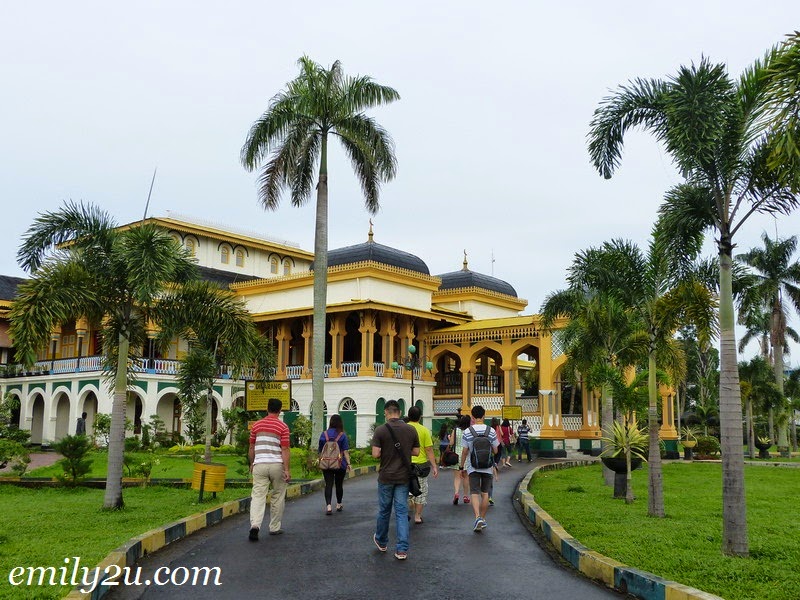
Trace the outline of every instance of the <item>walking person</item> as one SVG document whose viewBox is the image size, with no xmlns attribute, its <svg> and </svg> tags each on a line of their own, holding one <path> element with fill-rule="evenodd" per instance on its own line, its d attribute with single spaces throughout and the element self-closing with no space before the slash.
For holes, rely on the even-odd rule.
<svg viewBox="0 0 800 600">
<path fill-rule="evenodd" d="M 458 416 L 458 421 L 451 434 L 451 445 L 453 451 L 458 455 L 460 463 L 461 454 L 463 447 L 463 433 L 470 425 L 471 418 L 468 415 Z M 463 502 L 468 505 L 470 501 L 466 472 L 461 465 L 454 470 L 454 492 L 453 505 L 457 505 L 459 501 L 459 495 L 463 486 Z"/>
<path fill-rule="evenodd" d="M 490 425 L 494 432 L 500 444 L 499 449 L 496 453 L 497 454 L 495 464 L 499 467 L 508 467 L 512 465 L 506 463 L 508 458 L 505 445 L 502 439 L 502 434 L 500 426 L 500 420 L 492 417 Z"/>
<path fill-rule="evenodd" d="M 339 413 L 330 416 L 329 428 L 320 435 L 318 452 L 320 459 L 320 465 L 325 483 L 324 497 L 326 504 L 326 515 L 332 515 L 332 496 L 334 485 L 336 492 L 336 511 L 340 513 L 343 509 L 342 501 L 343 497 L 343 483 L 348 470 L 352 468 L 350 458 L 348 437 L 344 431 L 343 421 Z"/>
<path fill-rule="evenodd" d="M 468 427 L 464 432 L 460 466 L 467 469 L 474 516 L 473 531 L 479 533 L 487 527 L 486 516 L 489 505 L 489 497 L 493 482 L 493 478 L 499 481 L 499 473 L 494 464 L 493 455 L 498 449 L 500 444 L 494 429 L 484 423 L 485 409 L 478 404 L 472 407 L 472 415 L 475 420 L 475 424 Z"/>
<path fill-rule="evenodd" d="M 269 535 L 278 535 L 283 533 L 281 525 L 285 502 L 286 488 L 290 478 L 290 435 L 288 426 L 279 419 L 282 404 L 280 400 L 271 397 L 267 405 L 268 415 L 251 426 L 249 442 L 249 454 L 250 469 L 253 479 L 253 485 L 251 495 L 249 541 L 257 541 L 266 509 L 266 497 L 271 485 Z"/>
<path fill-rule="evenodd" d="M 411 464 L 419 479 L 421 494 L 417 496 L 410 496 L 409 500 L 414 509 L 414 524 L 423 524 L 423 507 L 427 504 L 428 488 L 428 480 L 432 470 L 434 479 L 438 478 L 439 473 L 434 454 L 432 437 L 430 431 L 420 423 L 422 412 L 420 408 L 413 406 L 408 410 L 408 424 L 416 430 L 418 436 L 420 451 L 418 455 L 412 457 Z"/>
<path fill-rule="evenodd" d="M 446 466 L 443 462 L 443 458 L 445 453 L 450 446 L 450 434 L 447 421 L 445 421 L 441 426 L 438 434 L 439 442 L 439 464 L 442 468 Z"/>
<path fill-rule="evenodd" d="M 409 547 L 408 500 L 411 456 L 418 456 L 420 451 L 417 430 L 401 421 L 399 403 L 395 400 L 389 400 L 384 405 L 385 424 L 376 427 L 372 442 L 372 456 L 380 459 L 378 478 L 378 513 L 373 541 L 380 552 L 387 552 L 389 525 L 392 510 L 394 507 L 397 540 L 394 556 L 399 560 L 407 559 Z"/>
<path fill-rule="evenodd" d="M 524 448 L 527 456 L 527 462 L 531 463 L 531 454 L 529 438 L 530 429 L 527 424 L 527 419 L 523 419 L 521 424 L 517 429 L 517 452 L 518 462 L 521 462 L 522 453 Z"/>
<path fill-rule="evenodd" d="M 513 437 L 513 429 L 508 419 L 504 419 L 500 427 L 500 438 L 505 450 L 504 462 L 504 466 L 508 467 L 512 467 L 512 460 L 514 452 Z"/>
<path fill-rule="evenodd" d="M 83 412 L 81 416 L 77 419 L 76 428 L 76 435 L 86 435 L 86 425 L 87 413 Z"/>
</svg>

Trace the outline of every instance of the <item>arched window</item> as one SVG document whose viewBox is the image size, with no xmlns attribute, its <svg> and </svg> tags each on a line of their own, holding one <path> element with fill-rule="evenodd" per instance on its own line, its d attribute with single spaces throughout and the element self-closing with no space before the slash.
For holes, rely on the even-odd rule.
<svg viewBox="0 0 800 600">
<path fill-rule="evenodd" d="M 240 249 L 236 251 L 236 259 L 235 257 L 237 267 L 243 267 L 244 265 L 245 258 L 244 251 Z"/>
<path fill-rule="evenodd" d="M 300 408 L 299 409 L 299 404 L 295 399 L 291 399 L 290 402 L 290 411 L 297 412 L 299 412 Z"/>
<path fill-rule="evenodd" d="M 187 238 L 185 241 L 185 246 L 189 253 L 192 257 L 196 256 L 196 252 L 197 250 L 195 240 L 191 238 Z"/>
<path fill-rule="evenodd" d="M 291 264 L 289 260 L 288 259 L 284 261 L 283 266 L 283 274 L 288 276 L 291 272 Z"/>
<path fill-rule="evenodd" d="M 228 247 L 227 246 L 223 246 L 220 251 L 221 253 L 221 263 L 224 264 L 229 264 L 230 255 L 230 251 Z"/>
<path fill-rule="evenodd" d="M 273 257 L 271 260 L 270 269 L 271 274 L 277 274 L 278 272 L 278 259 Z"/>
<path fill-rule="evenodd" d="M 343 400 L 340 407 L 340 411 L 357 411 L 357 407 L 356 403 L 353 399 L 348 397 Z"/>
</svg>

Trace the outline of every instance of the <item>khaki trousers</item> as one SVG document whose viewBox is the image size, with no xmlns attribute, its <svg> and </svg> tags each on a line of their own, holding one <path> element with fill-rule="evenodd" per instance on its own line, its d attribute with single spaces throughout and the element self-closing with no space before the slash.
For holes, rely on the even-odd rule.
<svg viewBox="0 0 800 600">
<path fill-rule="evenodd" d="M 272 489 L 270 496 L 270 514 L 269 531 L 274 532 L 280 530 L 284 508 L 287 484 L 283 479 L 283 463 L 260 463 L 253 466 L 253 485 L 251 495 L 250 517 L 251 527 L 260 528 L 265 514 L 267 494 L 271 484 Z"/>
</svg>

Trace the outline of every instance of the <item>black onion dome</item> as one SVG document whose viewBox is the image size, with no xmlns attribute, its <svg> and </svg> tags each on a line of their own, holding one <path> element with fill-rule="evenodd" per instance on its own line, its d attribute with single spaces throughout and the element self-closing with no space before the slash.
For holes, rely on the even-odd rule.
<svg viewBox="0 0 800 600">
<path fill-rule="evenodd" d="M 429 267 L 418 256 L 371 241 L 328 251 L 328 267 L 352 264 L 366 261 L 370 261 L 423 274 L 430 275 Z"/>
<path fill-rule="evenodd" d="M 504 294 L 509 296 L 518 297 L 515 289 L 508 283 L 495 277 L 463 269 L 462 270 L 446 273 L 438 276 L 442 282 L 439 291 L 452 289 L 469 288 L 478 288 Z"/>
</svg>

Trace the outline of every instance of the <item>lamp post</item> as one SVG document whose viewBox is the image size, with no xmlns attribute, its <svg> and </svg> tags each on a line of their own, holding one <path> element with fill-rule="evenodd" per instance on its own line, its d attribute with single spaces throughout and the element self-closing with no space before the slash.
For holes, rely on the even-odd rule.
<svg viewBox="0 0 800 600">
<path fill-rule="evenodd" d="M 412 344 L 408 346 L 408 353 L 403 359 L 402 363 L 405 369 L 409 369 L 411 377 L 411 406 L 414 406 L 415 400 L 414 393 L 415 383 L 415 369 L 419 367 L 423 367 L 428 371 L 432 370 L 433 366 L 432 362 L 425 360 L 428 357 L 420 357 L 417 353 L 417 348 Z M 395 362 L 392 363 L 392 369 L 396 371 L 401 363 Z"/>
</svg>

